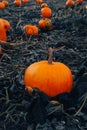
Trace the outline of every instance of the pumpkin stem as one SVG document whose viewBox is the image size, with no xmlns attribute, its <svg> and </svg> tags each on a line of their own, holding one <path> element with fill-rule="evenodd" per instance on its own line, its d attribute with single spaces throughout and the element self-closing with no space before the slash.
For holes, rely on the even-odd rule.
<svg viewBox="0 0 87 130">
<path fill-rule="evenodd" d="M 48 64 L 52 64 L 53 59 L 52 61 L 53 53 L 53 49 L 51 47 L 48 49 L 49 55 L 48 60 Z"/>
</svg>

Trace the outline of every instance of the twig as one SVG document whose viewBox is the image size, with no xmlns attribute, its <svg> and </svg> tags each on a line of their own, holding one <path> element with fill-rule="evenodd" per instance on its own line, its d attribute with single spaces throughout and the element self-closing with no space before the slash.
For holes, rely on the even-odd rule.
<svg viewBox="0 0 87 130">
<path fill-rule="evenodd" d="M 87 94 L 86 94 L 83 102 L 81 106 L 78 110 L 73 116 L 75 116 L 79 114 L 79 111 L 80 113 L 85 104 L 87 100 Z"/>
<path fill-rule="evenodd" d="M 1 56 L 0 63 L 4 57 L 6 57 L 10 60 L 11 60 L 11 56 L 10 58 L 6 53 L 3 53 L 2 58 Z"/>
</svg>

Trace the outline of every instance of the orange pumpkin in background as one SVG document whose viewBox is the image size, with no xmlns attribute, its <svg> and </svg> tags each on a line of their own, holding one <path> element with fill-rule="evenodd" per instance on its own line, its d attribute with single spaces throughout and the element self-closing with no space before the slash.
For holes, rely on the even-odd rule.
<svg viewBox="0 0 87 130">
<path fill-rule="evenodd" d="M 33 31 L 34 36 L 35 35 L 38 35 L 39 31 L 38 27 L 33 25 L 32 27 Z"/>
<path fill-rule="evenodd" d="M 2 22 L 4 26 L 4 28 L 6 32 L 10 30 L 10 25 L 9 21 L 6 20 L 2 18 L 0 18 L 0 22 Z"/>
<path fill-rule="evenodd" d="M 42 0 L 36 0 L 36 3 L 42 3 L 44 1 Z"/>
<path fill-rule="evenodd" d="M 10 30 L 10 23 L 6 20 L 2 18 L 0 18 L 0 40 L 3 41 L 7 41 L 7 37 L 6 32 Z"/>
<path fill-rule="evenodd" d="M 77 5 L 78 4 L 82 4 L 83 2 L 83 0 L 76 0 Z"/>
<path fill-rule="evenodd" d="M 6 0 L 1 1 L 4 3 L 5 7 L 9 5 L 8 1 Z"/>
<path fill-rule="evenodd" d="M 30 1 L 28 0 L 22 0 L 23 3 L 28 3 Z"/>
<path fill-rule="evenodd" d="M 0 41 L 5 41 L 6 43 L 7 39 L 6 32 L 4 28 L 4 25 L 1 21 L 0 24 Z"/>
<path fill-rule="evenodd" d="M 52 30 L 53 26 L 52 28 L 52 23 L 50 19 L 44 18 L 46 19 L 41 19 L 38 24 L 39 28 L 42 30 Z"/>
<path fill-rule="evenodd" d="M 25 25 L 24 28 L 26 34 L 29 35 L 38 35 L 38 33 L 39 31 L 37 26 L 33 25 Z"/>
<path fill-rule="evenodd" d="M 41 9 L 42 8 L 49 6 L 45 3 L 42 3 L 41 5 Z"/>
<path fill-rule="evenodd" d="M 41 16 L 44 18 L 51 18 L 52 14 L 52 10 L 48 7 L 45 7 L 41 9 Z"/>
<path fill-rule="evenodd" d="M 52 62 L 52 48 L 49 48 L 49 59 L 47 60 L 43 60 L 39 62 L 36 62 L 32 64 L 28 67 L 27 68 L 25 71 L 24 78 L 24 83 L 27 90 L 29 91 L 33 90 L 30 88 L 37 88 L 41 91 L 48 95 L 48 96 L 53 97 L 57 95 L 62 93 L 67 92 L 69 93 L 72 89 L 73 81 L 73 77 L 71 71 L 68 66 L 67 66 L 64 64 L 60 62 Z"/>
<path fill-rule="evenodd" d="M 5 7 L 4 3 L 2 2 L 0 2 L 0 9 L 4 9 Z"/>
<path fill-rule="evenodd" d="M 21 7 L 21 0 L 15 0 L 14 3 L 14 5 L 19 7 L 20 5 Z"/>
<path fill-rule="evenodd" d="M 76 3 L 72 0 L 67 0 L 66 2 L 66 6 L 72 6 Z"/>
</svg>

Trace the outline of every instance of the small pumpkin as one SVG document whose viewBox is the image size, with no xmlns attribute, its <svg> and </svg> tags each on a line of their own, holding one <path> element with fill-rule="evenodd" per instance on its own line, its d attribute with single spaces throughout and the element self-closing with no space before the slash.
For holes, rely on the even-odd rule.
<svg viewBox="0 0 87 130">
<path fill-rule="evenodd" d="M 9 5 L 8 1 L 6 0 L 1 1 L 4 3 L 5 7 Z"/>
<path fill-rule="evenodd" d="M 52 14 L 52 10 L 48 7 L 43 7 L 45 8 L 41 8 L 41 16 L 44 18 L 51 18 Z"/>
<path fill-rule="evenodd" d="M 82 4 L 83 2 L 83 0 L 76 0 L 77 5 L 78 4 Z"/>
<path fill-rule="evenodd" d="M 38 35 L 38 31 L 39 33 L 38 28 L 38 27 L 34 25 L 25 25 L 24 28 L 26 34 L 29 35 Z"/>
<path fill-rule="evenodd" d="M 22 0 L 23 3 L 28 3 L 30 1 L 28 0 Z"/>
<path fill-rule="evenodd" d="M 73 77 L 71 71 L 68 66 L 67 66 L 64 64 L 60 62 L 53 62 L 52 59 L 52 48 L 49 48 L 49 59 L 47 60 L 43 60 L 39 62 L 36 62 L 27 67 L 25 71 L 24 78 L 24 82 L 25 86 L 29 91 L 31 87 L 32 88 L 37 88 L 41 91 L 48 95 L 48 96 L 53 97 L 57 95 L 62 93 L 67 92 L 69 93 L 72 89 L 73 81 Z"/>
<path fill-rule="evenodd" d="M 4 26 L 4 25 L 1 21 L 0 24 L 0 39 L 1 41 L 5 41 L 6 42 L 7 41 L 7 37 L 6 32 Z"/>
<path fill-rule="evenodd" d="M 66 2 L 66 6 L 74 6 L 75 2 L 72 0 L 67 0 Z"/>
<path fill-rule="evenodd" d="M 41 9 L 42 8 L 49 6 L 45 3 L 42 3 L 41 5 Z"/>
<path fill-rule="evenodd" d="M 0 18 L 0 22 L 2 22 L 4 26 L 4 28 L 6 32 L 10 30 L 10 25 L 9 21 L 2 18 Z"/>
<path fill-rule="evenodd" d="M 4 3 L 2 2 L 0 2 L 0 9 L 4 9 L 5 7 Z"/>
<path fill-rule="evenodd" d="M 36 0 L 36 3 L 42 3 L 44 1 L 42 0 Z"/>
<path fill-rule="evenodd" d="M 38 35 L 39 31 L 38 27 L 33 25 L 32 27 L 33 31 L 34 36 L 35 35 Z"/>
<path fill-rule="evenodd" d="M 14 5 L 19 7 L 20 5 L 21 7 L 21 0 L 14 0 Z"/>
<path fill-rule="evenodd" d="M 53 26 L 52 28 L 52 23 L 50 19 L 44 18 L 46 19 L 41 19 L 38 24 L 39 28 L 44 31 L 51 30 L 52 30 Z"/>
</svg>

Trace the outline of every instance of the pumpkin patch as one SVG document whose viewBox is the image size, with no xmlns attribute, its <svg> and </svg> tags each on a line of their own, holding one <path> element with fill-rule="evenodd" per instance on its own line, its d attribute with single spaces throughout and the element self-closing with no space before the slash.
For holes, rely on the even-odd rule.
<svg viewBox="0 0 87 130">
<path fill-rule="evenodd" d="M 85 0 L 80 4 L 75 0 L 74 0 L 74 5 L 70 5 L 66 6 L 66 0 L 44 0 L 40 3 L 35 0 L 30 0 L 26 3 L 27 0 L 16 0 L 20 5 L 13 4 L 15 0 L 0 0 L 0 2 L 6 1 L 9 2 L 7 6 L 0 10 L 0 130 L 81 130 L 85 130 L 87 127 L 87 28 L 86 30 L 87 24 L 87 4 L 86 0 Z M 45 8 L 51 8 L 51 15 L 46 16 L 41 16 L 41 10 Z M 47 15 L 47 12 L 43 13 Z"/>
</svg>

